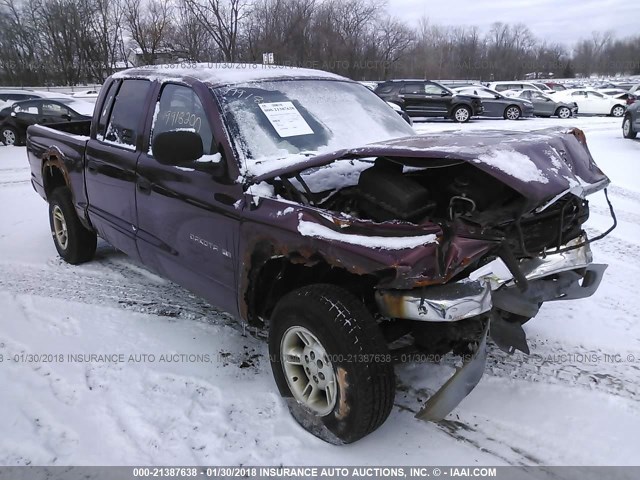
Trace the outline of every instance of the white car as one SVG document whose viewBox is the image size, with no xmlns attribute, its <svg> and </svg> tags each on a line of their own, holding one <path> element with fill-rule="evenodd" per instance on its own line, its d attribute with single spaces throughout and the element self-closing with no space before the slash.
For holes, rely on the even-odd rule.
<svg viewBox="0 0 640 480">
<path fill-rule="evenodd" d="M 89 90 L 85 90 L 72 93 L 71 96 L 75 98 L 79 98 L 84 100 L 93 102 L 97 101 L 97 100 L 99 93 L 99 89 L 87 89 Z"/>
<path fill-rule="evenodd" d="M 584 89 L 573 89 L 555 93 L 554 99 L 558 100 L 562 100 L 566 102 L 575 102 L 578 106 L 580 114 L 605 115 L 610 115 L 616 117 L 622 117 L 626 110 L 626 101 L 611 97 L 595 90 L 583 88 Z"/>
<path fill-rule="evenodd" d="M 496 82 L 492 82 L 487 85 L 488 88 L 496 91 L 501 93 L 507 90 L 531 90 L 544 91 L 533 83 L 521 81 L 498 81 Z"/>
<path fill-rule="evenodd" d="M 68 95 L 62 93 L 56 92 L 42 91 L 22 89 L 6 89 L 0 87 L 0 109 L 2 109 L 12 105 L 17 102 L 27 100 L 45 98 L 55 99 L 70 98 Z"/>
</svg>

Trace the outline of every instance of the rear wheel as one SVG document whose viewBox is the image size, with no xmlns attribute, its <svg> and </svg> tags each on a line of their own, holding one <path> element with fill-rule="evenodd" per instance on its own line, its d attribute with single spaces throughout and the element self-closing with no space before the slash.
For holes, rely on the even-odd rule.
<svg viewBox="0 0 640 480">
<path fill-rule="evenodd" d="M 8 146 L 19 145 L 19 139 L 17 131 L 11 127 L 3 127 L 0 131 L 0 139 L 2 143 Z"/>
<path fill-rule="evenodd" d="M 348 292 L 333 285 L 312 285 L 295 290 L 281 299 L 272 313 L 269 337 L 270 358 L 274 377 L 281 394 L 285 397 L 292 415 L 301 426 L 314 435 L 330 443 L 337 444 L 351 443 L 376 430 L 387 418 L 392 408 L 395 392 L 395 375 L 385 340 L 374 319 L 361 302 Z"/>
<path fill-rule="evenodd" d="M 97 237 L 95 233 L 85 228 L 80 221 L 73 206 L 70 190 L 66 187 L 59 187 L 53 191 L 49 200 L 49 213 L 51 230 L 54 243 L 59 254 L 65 261 L 71 264 L 78 264 L 91 260 L 95 252 L 97 243 Z"/>
<path fill-rule="evenodd" d="M 556 115 L 560 118 L 565 119 L 570 117 L 571 115 L 571 111 L 569 108 L 565 107 L 561 107 L 556 111 Z"/>
<path fill-rule="evenodd" d="M 461 123 L 465 123 L 469 121 L 472 113 L 470 108 L 466 106 L 462 105 L 455 108 L 452 113 L 452 119 L 456 122 Z"/>
<path fill-rule="evenodd" d="M 611 115 L 615 117 L 621 117 L 624 115 L 625 111 L 625 107 L 621 105 L 617 105 L 613 107 L 611 111 Z"/>
<path fill-rule="evenodd" d="M 633 130 L 632 122 L 631 117 L 632 116 L 628 115 L 624 119 L 622 127 L 624 137 L 630 139 L 635 139 L 637 135 L 637 132 Z"/>
<path fill-rule="evenodd" d="M 514 105 L 513 105 L 506 108 L 504 114 L 504 118 L 510 120 L 516 120 L 520 118 L 521 116 L 521 111 L 519 107 Z"/>
</svg>

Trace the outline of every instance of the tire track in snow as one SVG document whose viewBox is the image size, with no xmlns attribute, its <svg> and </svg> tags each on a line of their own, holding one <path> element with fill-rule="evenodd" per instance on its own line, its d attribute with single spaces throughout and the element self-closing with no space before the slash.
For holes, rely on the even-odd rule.
<svg viewBox="0 0 640 480">
<path fill-rule="evenodd" d="M 528 452 L 521 446 L 516 447 L 496 437 L 495 431 L 488 433 L 483 431 L 477 423 L 473 425 L 459 419 L 445 419 L 439 422 L 428 422 L 441 432 L 456 441 L 465 443 L 482 452 L 493 456 L 509 465 L 520 466 L 543 465 L 544 461 L 533 454 Z M 426 399 L 434 393 L 425 389 L 417 389 L 402 383 L 398 381 L 398 391 L 396 398 L 395 406 L 401 410 L 416 415 L 422 406 L 416 399 Z M 416 423 L 422 421 L 416 419 Z"/>
<path fill-rule="evenodd" d="M 131 269 L 104 260 L 88 264 L 87 267 L 75 267 L 61 263 L 48 266 L 25 264 L 0 263 L 0 288 L 6 291 L 62 299 L 67 299 L 88 304 L 114 306 L 141 313 L 192 320 L 199 320 L 211 323 L 229 325 L 237 323 L 229 315 L 218 310 L 199 297 L 168 281 L 164 284 L 157 283 Z"/>
<path fill-rule="evenodd" d="M 119 307 L 130 311 L 180 319 L 201 321 L 212 324 L 229 326 L 242 333 L 246 333 L 241 324 L 228 314 L 218 310 L 194 294 L 168 281 L 164 283 L 151 282 L 147 276 L 137 272 L 138 266 L 133 270 L 124 265 L 112 262 L 108 258 L 99 261 L 99 269 L 92 264 L 90 269 L 63 264 L 50 266 L 0 263 L 0 288 L 18 294 L 23 293 L 84 303 Z M 632 382 L 628 377 L 629 371 L 615 364 L 611 364 L 605 373 L 585 366 L 571 364 L 557 367 L 538 361 L 555 356 L 572 357 L 594 355 L 602 356 L 604 352 L 549 342 L 535 342 L 532 349 L 533 356 L 508 355 L 491 344 L 490 349 L 488 374 L 538 382 L 550 379 L 555 382 L 564 383 L 600 390 L 607 393 L 626 397 L 640 393 L 640 371 L 636 369 Z M 607 304 L 614 300 L 604 297 L 601 302 Z M 259 337 L 264 336 L 264 332 L 258 332 Z M 615 304 L 616 309 L 620 309 L 621 305 Z M 629 284 L 625 287 L 633 289 Z"/>
</svg>

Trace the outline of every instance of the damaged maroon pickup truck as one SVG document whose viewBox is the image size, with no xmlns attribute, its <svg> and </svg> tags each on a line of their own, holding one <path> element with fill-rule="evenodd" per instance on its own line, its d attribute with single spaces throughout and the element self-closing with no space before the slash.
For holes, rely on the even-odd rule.
<svg viewBox="0 0 640 480">
<path fill-rule="evenodd" d="M 98 236 L 150 268 L 198 294 L 247 323 L 268 330 L 270 358 L 277 386 L 299 424 L 315 435 L 335 444 L 354 442 L 378 428 L 390 414 L 395 394 L 394 363 L 407 351 L 463 355 L 462 367 L 429 399 L 417 417 L 438 422 L 451 412 L 479 382 L 485 367 L 488 337 L 503 350 L 529 352 L 522 324 L 536 315 L 544 302 L 585 298 L 596 292 L 607 265 L 594 264 L 584 224 L 588 217 L 587 195 L 605 188 L 610 182 L 593 161 L 581 130 L 435 135 L 418 135 L 388 105 L 365 87 L 341 77 L 319 71 L 254 65 L 198 65 L 181 69 L 165 66 L 124 71 L 109 78 L 101 91 L 92 121 L 29 127 L 27 143 L 34 189 L 49 203 L 51 231 L 58 253 L 73 265 L 92 259 Z"/>
</svg>

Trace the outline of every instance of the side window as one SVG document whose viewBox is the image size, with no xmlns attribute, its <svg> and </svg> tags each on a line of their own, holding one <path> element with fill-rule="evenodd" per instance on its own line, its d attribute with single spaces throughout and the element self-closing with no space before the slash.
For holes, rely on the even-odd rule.
<svg viewBox="0 0 640 480">
<path fill-rule="evenodd" d="M 425 88 L 424 84 L 415 83 L 413 84 L 406 84 L 402 87 L 401 92 L 401 93 L 408 94 L 424 94 L 425 92 Z"/>
<path fill-rule="evenodd" d="M 211 154 L 214 143 L 212 131 L 208 122 L 200 100 L 191 87 L 173 84 L 166 84 L 161 93 L 160 99 L 157 105 L 151 135 L 150 145 L 153 145 L 154 138 L 159 134 L 164 132 L 185 129 L 193 130 L 200 135 L 203 145 L 203 151 L 205 155 Z"/>
<path fill-rule="evenodd" d="M 43 102 L 41 107 L 43 115 L 50 116 L 61 117 L 64 115 L 71 115 L 68 109 L 56 103 L 51 103 Z"/>
<path fill-rule="evenodd" d="M 383 86 L 376 88 L 375 93 L 383 93 L 381 94 L 391 93 L 393 89 L 393 87 L 389 85 L 387 86 Z"/>
<path fill-rule="evenodd" d="M 424 87 L 424 93 L 428 94 L 429 95 L 440 95 L 442 94 L 444 90 L 440 87 L 434 84 L 427 83 Z"/>
<path fill-rule="evenodd" d="M 509 87 L 508 85 L 500 84 L 495 86 L 495 90 L 499 92 L 505 91 L 509 89 Z"/>
<path fill-rule="evenodd" d="M 39 114 L 39 108 L 38 103 L 34 102 L 26 102 L 26 101 L 19 104 L 16 104 L 13 109 L 15 113 L 24 113 L 36 115 Z"/>
<path fill-rule="evenodd" d="M 492 92 L 482 89 L 476 89 L 478 90 L 474 90 L 474 94 L 479 96 L 482 98 L 494 98 L 495 96 Z"/>
<path fill-rule="evenodd" d="M 124 80 L 115 98 L 115 102 L 112 108 L 104 137 L 104 140 L 121 145 L 126 148 L 135 150 L 138 131 L 141 117 L 146 113 L 144 107 L 147 94 L 151 84 L 148 80 Z"/>
</svg>

